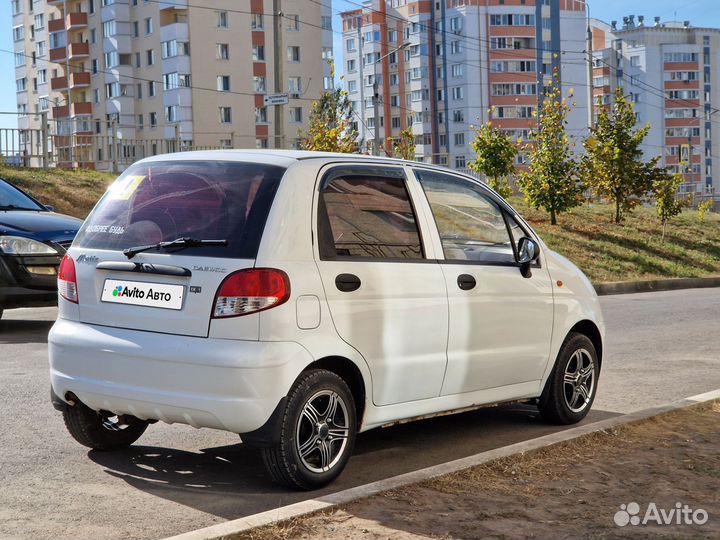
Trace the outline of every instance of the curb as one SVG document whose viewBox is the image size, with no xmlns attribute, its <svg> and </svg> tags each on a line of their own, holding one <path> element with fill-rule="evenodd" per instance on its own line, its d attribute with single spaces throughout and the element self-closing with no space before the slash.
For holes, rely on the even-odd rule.
<svg viewBox="0 0 720 540">
<path fill-rule="evenodd" d="M 613 282 L 594 284 L 597 295 L 611 295 L 637 293 L 659 291 L 666 291 L 697 288 L 701 288 L 720 287 L 720 276 L 715 277 L 699 278 L 678 278 L 636 281 L 618 282 Z"/>
<path fill-rule="evenodd" d="M 497 459 L 538 449 L 578 438 L 585 435 L 640 421 L 661 414 L 685 408 L 705 402 L 720 399 L 719 389 L 662 405 L 596 422 L 473 455 L 345 490 L 314 499 L 304 501 L 171 537 L 165 540 L 213 540 L 246 532 L 252 529 L 300 517 L 393 489 L 405 486 L 479 465 Z"/>
</svg>

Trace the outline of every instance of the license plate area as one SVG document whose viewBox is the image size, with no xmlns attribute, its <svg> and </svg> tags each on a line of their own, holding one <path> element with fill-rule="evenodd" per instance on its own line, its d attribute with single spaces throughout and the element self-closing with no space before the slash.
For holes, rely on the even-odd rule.
<svg viewBox="0 0 720 540">
<path fill-rule="evenodd" d="M 181 310 L 185 294 L 185 287 L 181 285 L 164 284 L 125 280 L 106 279 L 104 283 L 101 298 L 102 302 L 158 308 L 162 309 Z"/>
</svg>

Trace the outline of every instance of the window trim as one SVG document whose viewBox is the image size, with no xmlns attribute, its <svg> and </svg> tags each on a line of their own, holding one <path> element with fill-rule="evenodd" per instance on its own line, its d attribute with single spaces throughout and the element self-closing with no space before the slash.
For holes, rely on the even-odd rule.
<svg viewBox="0 0 720 540">
<path fill-rule="evenodd" d="M 314 198 L 316 208 L 313 215 L 314 228 L 317 238 L 317 248 L 315 255 L 319 261 L 368 262 L 418 264 L 438 264 L 438 259 L 428 258 L 427 244 L 423 234 L 423 228 L 410 185 L 410 179 L 404 166 L 398 167 L 379 165 L 346 164 L 329 164 L 328 169 L 320 171 Z M 329 219 L 322 196 L 323 191 L 332 180 L 346 176 L 375 176 L 389 178 L 397 178 L 403 181 L 413 215 L 420 243 L 421 257 L 416 259 L 389 257 L 368 257 L 327 255 L 327 233 L 332 234 L 330 227 Z"/>
</svg>

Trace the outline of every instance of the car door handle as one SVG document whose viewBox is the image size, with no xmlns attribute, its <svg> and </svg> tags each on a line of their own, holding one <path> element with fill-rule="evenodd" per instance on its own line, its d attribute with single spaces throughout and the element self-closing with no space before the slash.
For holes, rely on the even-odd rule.
<svg viewBox="0 0 720 540">
<path fill-rule="evenodd" d="M 343 292 L 351 292 L 359 289 L 361 285 L 361 281 L 359 277 L 353 274 L 345 274 L 340 274 L 336 277 L 335 282 L 337 289 Z"/>
<path fill-rule="evenodd" d="M 457 284 L 461 290 L 470 290 L 474 288 L 477 284 L 476 280 L 472 275 L 466 274 L 460 274 L 457 279 Z"/>
</svg>

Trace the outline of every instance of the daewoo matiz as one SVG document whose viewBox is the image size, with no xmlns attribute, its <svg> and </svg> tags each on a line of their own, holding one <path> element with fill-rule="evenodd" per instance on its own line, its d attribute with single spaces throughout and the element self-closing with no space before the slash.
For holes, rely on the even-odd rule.
<svg viewBox="0 0 720 540">
<path fill-rule="evenodd" d="M 336 478 L 348 462 L 358 432 L 399 421 L 494 403 L 521 400 L 536 403 L 543 419 L 564 425 L 582 420 L 594 401 L 602 359 L 604 327 L 597 297 L 588 279 L 566 259 L 548 249 L 516 211 L 481 182 L 446 169 L 418 163 L 362 156 L 285 151 L 217 151 L 158 156 L 137 162 L 120 176 L 87 218 L 59 270 L 59 316 L 49 336 L 53 404 L 62 411 L 68 431 L 80 444 L 103 451 L 129 446 L 156 420 L 237 432 L 245 444 L 259 447 L 273 480 L 300 489 L 318 488 Z"/>
</svg>

